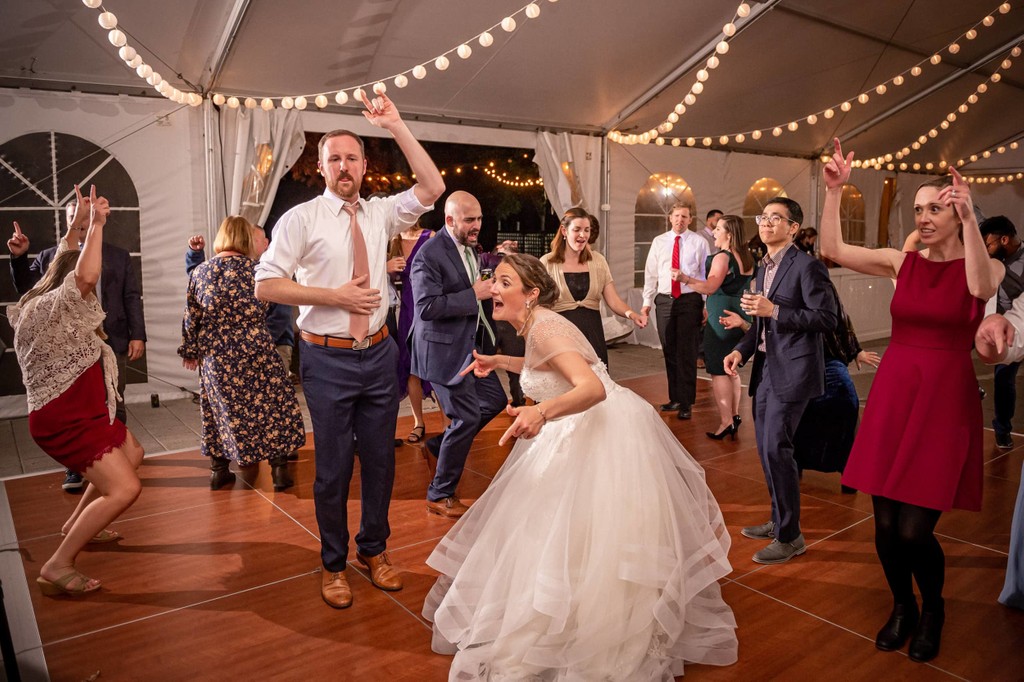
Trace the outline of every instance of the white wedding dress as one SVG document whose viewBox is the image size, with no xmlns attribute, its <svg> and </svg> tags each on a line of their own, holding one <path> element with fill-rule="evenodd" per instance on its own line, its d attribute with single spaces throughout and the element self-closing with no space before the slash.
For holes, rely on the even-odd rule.
<svg viewBox="0 0 1024 682">
<path fill-rule="evenodd" d="M 486 491 L 435 548 L 426 563 L 442 573 L 426 598 L 423 615 L 434 624 L 433 650 L 454 655 L 449 680 L 581 680 L 669 680 L 683 673 L 683 662 L 726 666 L 737 661 L 736 622 L 716 582 L 731 571 L 727 557 L 730 539 L 718 505 L 705 481 L 703 470 L 684 449 L 649 403 L 612 381 L 581 333 L 560 315 L 541 308 L 529 335 L 521 381 L 524 392 L 539 402 L 563 394 L 572 387 L 558 372 L 542 370 L 545 361 L 562 352 L 577 352 L 587 360 L 604 385 L 607 399 L 584 412 L 546 423 L 534 439 L 520 439 Z"/>
</svg>

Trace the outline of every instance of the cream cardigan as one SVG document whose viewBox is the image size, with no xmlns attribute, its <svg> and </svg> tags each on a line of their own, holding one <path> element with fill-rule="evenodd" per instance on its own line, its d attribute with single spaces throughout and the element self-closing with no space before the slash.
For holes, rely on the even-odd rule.
<svg viewBox="0 0 1024 682">
<path fill-rule="evenodd" d="M 546 254 L 540 259 L 554 280 L 559 290 L 559 297 L 552 309 L 557 313 L 582 307 L 599 311 L 604 289 L 612 281 L 612 276 L 606 260 L 601 254 L 591 250 L 592 258 L 587 264 L 590 277 L 590 286 L 586 297 L 581 301 L 574 300 L 565 281 L 564 263 L 555 263 L 551 261 L 551 253 Z"/>
</svg>

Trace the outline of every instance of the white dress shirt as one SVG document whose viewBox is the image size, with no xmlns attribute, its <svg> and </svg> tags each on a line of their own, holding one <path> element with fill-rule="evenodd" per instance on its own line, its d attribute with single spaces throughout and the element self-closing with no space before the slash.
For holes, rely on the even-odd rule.
<svg viewBox="0 0 1024 682">
<path fill-rule="evenodd" d="M 445 226 L 445 232 L 451 239 L 455 245 L 458 251 L 465 270 L 471 284 L 475 282 L 479 273 L 479 260 L 477 256 L 476 250 L 460 243 L 452 231 L 451 227 Z M 471 248 L 475 271 L 471 271 L 469 262 L 466 257 L 465 252 L 467 248 Z"/>
<path fill-rule="evenodd" d="M 1011 309 L 1004 313 L 1005 317 L 1015 329 L 1013 342 L 1009 345 L 1006 357 L 1001 364 L 1010 364 L 1021 361 L 1024 357 L 1024 296 L 1014 299 Z"/>
<path fill-rule="evenodd" d="M 654 299 L 657 294 L 672 295 L 672 279 L 671 275 L 673 250 L 676 236 L 680 236 L 679 268 L 686 276 L 702 280 L 706 279 L 705 265 L 709 250 L 705 239 L 693 231 L 685 230 L 679 235 L 670 230 L 654 238 L 646 261 L 643 300 L 643 307 L 653 307 Z M 681 284 L 681 294 L 695 293 L 689 286 Z"/>
<path fill-rule="evenodd" d="M 299 285 L 322 288 L 337 288 L 351 281 L 353 268 L 351 223 L 348 213 L 343 210 L 345 202 L 328 189 L 321 196 L 292 208 L 281 217 L 274 228 L 271 244 L 256 266 L 256 282 L 278 278 L 292 279 L 293 274 Z M 396 195 L 371 201 L 358 200 L 357 219 L 365 240 L 370 270 L 369 287 L 380 291 L 384 298 L 388 289 L 386 266 L 389 240 L 396 234 L 414 225 L 420 216 L 434 207 L 421 205 L 413 190 L 409 189 Z M 299 305 L 298 325 L 301 330 L 321 335 L 349 337 L 349 311 L 331 306 Z M 384 325 L 388 308 L 383 300 L 369 319 L 369 332 L 374 334 Z"/>
</svg>

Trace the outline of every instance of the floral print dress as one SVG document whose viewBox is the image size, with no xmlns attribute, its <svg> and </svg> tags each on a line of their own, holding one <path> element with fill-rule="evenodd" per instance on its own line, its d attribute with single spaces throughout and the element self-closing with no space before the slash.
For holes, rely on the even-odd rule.
<svg viewBox="0 0 1024 682">
<path fill-rule="evenodd" d="M 200 360 L 201 411 L 203 428 L 201 451 L 204 456 L 228 458 L 244 465 L 285 456 L 305 444 L 304 424 L 294 389 L 286 374 L 267 328 L 265 317 L 267 305 L 255 297 L 254 260 L 237 255 L 212 259 L 196 267 L 189 282 L 182 331 L 182 343 L 177 352 L 182 358 Z"/>
</svg>

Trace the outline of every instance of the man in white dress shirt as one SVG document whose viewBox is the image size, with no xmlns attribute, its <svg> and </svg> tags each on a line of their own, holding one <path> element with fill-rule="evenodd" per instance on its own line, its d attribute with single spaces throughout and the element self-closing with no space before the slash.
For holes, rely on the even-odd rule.
<svg viewBox="0 0 1024 682">
<path fill-rule="evenodd" d="M 328 186 L 322 196 L 288 210 L 275 226 L 272 243 L 256 268 L 256 295 L 263 300 L 299 306 L 298 325 L 302 331 L 301 366 L 303 385 L 313 425 L 316 468 L 314 499 L 322 546 L 322 598 L 333 608 L 347 608 L 353 599 L 345 574 L 348 548 L 347 501 L 358 437 L 361 479 L 361 519 L 356 541 L 358 561 L 368 568 L 374 586 L 389 591 L 401 589 L 403 583 L 385 553 L 389 529 L 388 512 L 394 477 L 394 436 L 398 411 L 397 346 L 387 339 L 386 314 L 381 294 L 387 288 L 386 257 L 389 240 L 430 210 L 445 188 L 438 169 L 404 123 L 392 102 L 383 94 L 370 101 L 364 98 L 366 120 L 390 132 L 403 152 L 418 182 L 410 189 L 393 196 L 368 202 L 358 195 L 367 164 L 361 139 L 349 131 L 336 130 L 324 135 L 319 144 L 319 169 Z"/>
<path fill-rule="evenodd" d="M 676 411 L 679 419 L 690 419 L 696 392 L 697 359 L 704 304 L 703 297 L 677 280 L 682 276 L 702 280 L 706 279 L 705 264 L 709 252 L 707 241 L 697 233 L 689 230 L 693 209 L 688 203 L 678 203 L 673 206 L 668 218 L 670 230 L 656 237 L 652 242 L 646 263 L 642 315 L 645 319 L 653 305 L 657 306 L 657 327 L 663 350 L 668 380 L 669 402 L 660 406 L 662 411 Z"/>
</svg>

